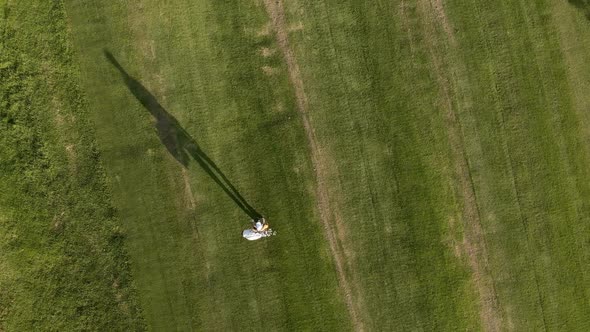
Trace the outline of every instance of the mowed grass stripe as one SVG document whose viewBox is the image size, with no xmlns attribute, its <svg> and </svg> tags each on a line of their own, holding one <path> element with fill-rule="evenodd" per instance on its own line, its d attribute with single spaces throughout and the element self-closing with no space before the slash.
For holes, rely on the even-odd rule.
<svg viewBox="0 0 590 332">
<path fill-rule="evenodd" d="M 151 329 L 203 329 L 207 330 L 298 329 L 346 330 L 349 324 L 327 247 L 324 243 L 313 207 L 313 177 L 305 146 L 304 130 L 296 120 L 294 99 L 284 64 L 280 58 L 262 55 L 264 48 L 276 48 L 272 37 L 264 30 L 268 21 L 264 9 L 249 2 L 226 3 L 202 1 L 189 1 L 164 4 L 154 1 L 121 5 L 99 2 L 92 7 L 70 3 L 69 11 L 81 61 L 88 77 L 87 90 L 93 91 L 97 131 L 101 132 L 103 153 L 118 196 L 119 208 L 127 226 L 128 242 L 146 318 Z M 244 242 L 238 234 L 248 225 L 248 218 L 196 162 L 190 162 L 184 177 L 180 166 L 161 144 L 149 115 L 125 84 L 119 72 L 104 59 L 103 48 L 107 48 L 149 99 L 174 117 L 224 173 L 247 200 L 264 214 L 280 232 L 272 241 Z M 194 208 L 186 204 L 187 191 L 193 195 Z"/>
<path fill-rule="evenodd" d="M 574 202 L 577 210 L 577 216 L 580 222 L 575 225 L 577 229 L 577 245 L 582 248 L 587 241 L 584 236 L 590 232 L 590 202 L 585 198 L 590 197 L 590 186 L 586 185 L 587 180 L 590 176 L 590 171 L 586 165 L 590 159 L 587 143 L 590 139 L 590 119 L 587 110 L 590 105 L 590 96 L 585 92 L 590 85 L 590 68 L 586 65 L 589 59 L 590 41 L 590 21 L 583 10 L 579 10 L 569 3 L 552 1 L 551 5 L 552 21 L 558 35 L 567 76 L 569 91 L 568 95 L 571 100 L 575 116 L 570 115 L 570 124 L 577 130 L 567 131 L 570 144 L 568 146 L 570 155 L 577 157 L 570 163 L 570 169 L 578 175 L 568 184 L 579 192 Z M 590 250 L 578 250 L 575 254 L 581 266 L 588 266 L 590 262 Z M 585 285 L 590 285 L 590 269 L 582 269 Z M 590 287 L 584 287 L 586 299 L 590 302 Z"/>
<path fill-rule="evenodd" d="M 582 222 L 570 203 L 577 201 L 579 196 L 571 190 L 569 176 L 583 179 L 583 175 L 569 166 L 568 159 L 578 159 L 577 165 L 588 164 L 575 153 L 580 137 L 574 130 L 577 120 L 571 117 L 569 102 L 561 93 L 566 91 L 560 56 L 555 52 L 556 39 L 547 23 L 547 9 L 545 5 L 529 6 L 521 2 L 504 4 L 500 11 L 496 5 L 476 3 L 470 8 L 455 9 L 454 17 L 464 19 L 458 25 L 462 40 L 478 52 L 460 54 L 457 60 L 466 62 L 467 72 L 452 78 L 468 88 L 458 89 L 457 102 L 467 103 L 460 111 L 464 123 L 468 155 L 475 177 L 475 185 L 483 208 L 485 237 L 490 238 L 491 272 L 501 294 L 504 327 L 538 328 L 551 327 L 567 317 L 571 328 L 586 324 L 582 313 L 586 307 L 584 297 L 571 291 L 585 287 L 583 266 L 563 254 L 588 250 L 583 244 L 585 235 L 575 234 L 576 224 Z M 354 94 L 355 88 L 361 90 L 362 84 L 350 77 L 362 77 L 362 69 L 346 76 L 347 64 L 342 55 L 348 51 L 352 58 L 361 59 L 372 52 L 365 52 L 351 41 L 358 30 L 371 37 L 391 33 L 391 28 L 385 23 L 373 35 L 360 27 L 345 3 L 327 10 L 320 5 L 310 10 L 311 4 L 292 5 L 292 21 L 315 16 L 320 23 L 303 29 L 301 41 L 313 34 L 325 33 L 324 38 L 318 38 L 299 54 L 299 59 L 307 57 L 319 62 L 329 57 L 323 65 L 309 69 L 306 81 L 313 81 L 314 76 L 330 77 L 317 72 L 338 69 L 331 74 L 339 77 L 340 83 L 335 83 L 316 95 L 338 98 L 343 101 L 330 111 L 331 121 L 355 107 L 363 97 Z M 420 49 L 421 36 L 407 27 L 416 21 L 414 5 L 400 4 L 406 16 L 401 29 L 410 35 L 407 45 L 411 50 Z M 363 126 L 348 118 L 344 122 L 355 129 L 347 130 L 345 125 L 331 132 L 348 133 L 353 130 L 363 137 Z M 392 7 L 376 4 L 372 9 L 384 13 L 395 12 Z M 572 300 L 569 314 L 557 305 L 566 299 Z M 334 47 L 340 31 L 347 36 L 346 42 Z M 337 85 L 346 87 L 341 95 L 334 97 Z M 486 81 L 483 86 L 470 87 L 470 82 Z M 466 34 L 474 32 L 481 34 L 466 41 Z M 321 41 L 331 41 L 326 48 L 318 47 Z M 337 184 L 341 186 L 345 175 L 339 174 Z M 368 211 L 363 217 L 367 219 L 376 215 Z M 311 109 L 329 109 L 324 105 L 319 107 L 311 105 Z M 356 181 L 356 193 L 364 181 Z M 341 165 L 346 164 L 345 157 L 337 159 Z M 366 61 L 365 66 L 370 69 L 374 62 Z M 482 14 L 474 20 L 472 12 Z M 341 190 L 351 196 L 352 190 Z M 361 198 L 353 203 L 359 207 Z M 320 28 L 332 24 L 335 28 Z M 531 49 L 535 57 L 528 56 Z M 362 114 L 367 117 L 366 107 Z M 310 90 L 309 96 L 317 94 Z M 465 30 L 466 25 L 474 30 Z"/>
<path fill-rule="evenodd" d="M 358 283 L 365 303 L 367 316 L 363 318 L 369 330 L 452 329 L 477 328 L 478 324 L 474 310 L 475 293 L 468 280 L 467 268 L 453 253 L 452 237 L 461 232 L 460 225 L 450 231 L 448 221 L 457 218 L 459 213 L 449 178 L 453 172 L 442 114 L 434 107 L 439 90 L 432 80 L 428 53 L 424 52 L 424 43 L 415 6 L 402 7 L 400 3 L 374 3 L 353 2 L 335 4 L 300 2 L 288 4 L 291 25 L 303 21 L 303 30 L 293 33 L 294 46 L 300 63 L 310 102 L 310 116 L 320 142 L 333 161 L 330 178 L 326 179 L 336 211 L 341 215 L 346 232 L 338 235 L 345 246 L 352 280 Z"/>
<path fill-rule="evenodd" d="M 269 156 L 273 155 L 280 156 L 281 148 L 275 144 L 268 145 L 254 154 L 254 150 L 247 150 L 249 145 L 285 138 L 287 143 L 293 142 L 288 133 L 283 133 L 284 128 L 282 124 L 290 124 L 290 91 L 269 91 L 267 83 L 261 82 L 260 87 L 249 85 L 253 78 L 265 77 L 264 67 L 281 65 L 274 59 L 261 59 L 262 48 L 268 46 L 268 42 L 272 40 L 272 36 L 258 36 L 266 24 L 264 21 L 244 28 L 240 23 L 247 19 L 240 15 L 233 16 L 227 14 L 234 12 L 219 8 L 214 8 L 215 17 L 222 21 L 224 30 L 214 36 L 214 42 L 230 42 L 236 47 L 246 39 L 256 37 L 257 48 L 247 47 L 223 54 L 230 65 L 230 71 L 223 71 L 231 85 L 229 85 L 222 99 L 234 102 L 238 105 L 227 105 L 225 114 L 217 114 L 215 118 L 224 121 L 220 126 L 227 129 L 230 122 L 235 131 L 234 143 L 227 148 L 240 149 L 238 142 L 243 142 L 243 151 L 248 151 L 250 158 L 243 158 L 227 163 L 238 168 L 246 162 L 250 162 L 249 177 L 253 174 L 268 174 L 270 178 L 260 177 L 257 182 L 251 183 L 249 192 L 265 196 L 274 191 L 272 200 L 268 195 L 266 205 L 281 206 L 283 216 L 277 221 L 293 219 L 293 211 L 300 208 L 297 203 L 287 206 L 289 199 L 281 199 L 281 194 L 290 189 L 286 186 L 277 186 L 278 180 L 272 178 L 274 172 L 279 178 L 284 176 L 277 172 L 276 165 Z M 291 285 L 280 284 L 277 278 L 275 291 L 268 289 L 268 295 L 275 299 L 277 294 L 286 294 L 283 305 L 290 314 L 285 318 L 303 325 L 305 321 L 312 322 L 321 318 L 308 312 L 314 310 L 318 313 L 326 310 L 317 302 L 321 300 L 320 292 L 312 288 L 294 284 L 290 292 L 277 292 L 277 288 L 290 288 Z M 308 298 L 315 297 L 314 301 L 307 302 L 304 312 L 298 313 L 293 303 L 302 303 L 298 296 L 289 298 L 290 294 L 300 294 Z M 281 167 L 283 171 L 291 172 L 293 166 L 297 167 L 297 162 L 290 162 L 283 153 Z M 271 96 L 276 100 L 259 108 L 260 96 Z M 256 113 L 265 112 L 271 110 L 269 116 L 257 122 L 254 117 Z M 297 232 L 307 231 L 300 222 L 295 221 L 291 223 Z M 252 61 L 253 58 L 261 62 L 258 66 L 247 66 L 245 60 Z M 305 278 L 305 269 L 300 269 L 297 273 L 290 273 L 298 278 Z M 223 295 L 228 298 L 230 307 L 233 299 L 230 292 Z M 278 264 L 267 256 L 265 264 Z M 279 77 L 273 82 L 280 82 L 287 76 Z M 279 260 L 289 264 L 289 259 L 284 257 Z M 233 309 L 239 312 L 241 307 L 234 304 Z M 206 118 L 194 116 L 193 119 L 207 120 Z M 280 312 L 275 312 L 276 318 L 280 320 Z M 325 323 L 329 323 L 329 314 L 324 319 Z M 260 308 L 260 316 L 264 315 L 264 308 Z M 214 158 L 220 160 L 225 156 L 219 155 Z M 292 187 L 295 181 L 291 180 L 288 187 Z M 254 170 L 262 166 L 266 170 Z M 259 302 L 270 303 L 263 298 Z M 227 157 L 241 156 L 236 153 Z M 273 214 L 266 215 L 272 220 Z M 250 35 L 242 33 L 250 30 Z M 288 228 L 283 227 L 284 231 L 288 233 Z M 239 185 L 242 189 L 247 183 Z M 339 317 L 344 323 L 346 318 Z M 259 91 L 247 91 L 253 88 Z M 237 120 L 240 126 L 234 126 Z M 322 279 L 316 276 L 318 282 Z M 269 284 L 273 278 L 268 278 Z M 237 82 L 244 82 L 239 86 Z M 209 94 L 215 94 L 213 90 Z M 246 86 L 250 89 L 242 88 Z"/>
<path fill-rule="evenodd" d="M 449 143 L 454 166 L 454 176 L 457 199 L 462 202 L 462 221 L 464 229 L 463 237 L 458 248 L 460 254 L 470 266 L 473 283 L 479 295 L 479 316 L 484 329 L 490 331 L 497 331 L 501 329 L 502 321 L 495 284 L 489 266 L 489 250 L 481 222 L 481 215 L 474 186 L 470 162 L 466 154 L 465 142 L 466 138 L 458 115 L 459 109 L 465 106 L 466 102 L 464 93 L 466 89 L 465 82 L 452 78 L 465 76 L 465 69 L 461 60 L 457 57 L 456 52 L 458 45 L 451 23 L 448 19 L 444 5 L 441 1 L 429 1 L 418 1 L 417 8 L 420 14 L 427 48 L 431 59 L 432 67 L 439 89 L 439 107 L 444 111 Z"/>
<path fill-rule="evenodd" d="M 460 5 L 450 5 L 451 12 L 461 36 L 465 60 L 471 74 L 469 78 L 474 105 L 470 110 L 469 132 L 476 130 L 486 135 L 476 134 L 482 147 L 470 148 L 470 158 L 476 166 L 475 179 L 485 220 L 484 224 L 492 253 L 492 269 L 495 276 L 506 326 L 517 329 L 553 329 L 566 321 L 570 330 L 585 324 L 586 299 L 573 289 L 586 287 L 581 277 L 587 272 L 570 254 L 589 250 L 579 241 L 578 224 L 583 222 L 572 203 L 578 200 L 580 192 L 571 186 L 571 179 L 583 175 L 570 167 L 570 162 L 581 157 L 574 152 L 581 135 L 576 129 L 577 119 L 572 116 L 571 102 L 563 92 L 568 90 L 555 35 L 547 21 L 548 11 L 547 4 L 503 3 L 501 7 L 482 2 Z M 497 108 L 495 112 L 488 107 L 495 103 Z M 478 17 L 477 25 L 473 20 L 474 11 Z"/>
<path fill-rule="evenodd" d="M 150 292 L 140 291 L 146 317 L 152 328 L 172 328 L 189 329 L 190 321 L 183 297 L 176 294 L 182 289 L 178 276 L 182 275 L 174 263 L 178 250 L 178 242 L 172 234 L 184 234 L 188 231 L 175 222 L 177 212 L 174 202 L 178 199 L 177 190 L 168 180 L 166 174 L 171 165 L 159 151 L 160 142 L 154 135 L 149 122 L 141 121 L 143 112 L 128 91 L 111 88 L 121 86 L 121 79 L 116 74 L 106 75 L 110 69 L 103 54 L 103 48 L 111 46 L 113 40 L 127 46 L 127 50 L 131 49 L 126 13 L 127 7 L 118 3 L 108 5 L 97 2 L 90 5 L 69 3 L 68 11 L 79 47 L 84 51 L 80 59 L 86 80 L 87 92 L 95 109 L 93 113 L 102 154 L 114 187 L 115 199 L 128 235 L 127 245 L 133 260 L 134 276 L 141 275 L 136 281 L 140 290 L 148 288 Z"/>
<path fill-rule="evenodd" d="M 289 43 L 288 30 L 285 18 L 284 6 L 282 1 L 266 0 L 264 4 L 271 21 L 277 44 L 281 50 L 289 73 L 290 81 L 293 87 L 297 101 L 297 106 L 305 131 L 311 160 L 315 175 L 316 198 L 319 215 L 335 266 L 342 294 L 345 300 L 354 330 L 365 330 L 361 315 L 364 308 L 362 297 L 357 290 L 352 288 L 350 280 L 344 270 L 345 258 L 339 245 L 343 244 L 337 240 L 336 232 L 342 229 L 341 218 L 331 205 L 328 189 L 323 180 L 329 176 L 330 168 L 322 153 L 322 149 L 317 140 L 308 113 L 308 103 L 304 85 L 297 60 Z"/>
<path fill-rule="evenodd" d="M 246 192 L 265 197 L 265 205 L 272 210 L 266 216 L 280 224 L 281 220 L 290 220 L 295 233 L 301 234 L 314 232 L 304 227 L 305 217 L 298 221 L 300 217 L 293 213 L 305 205 L 292 201 L 283 194 L 293 195 L 289 188 L 296 188 L 296 179 L 290 179 L 288 185 L 276 186 L 286 177 L 284 171 L 292 174 L 294 168 L 299 168 L 297 161 L 290 160 L 282 151 L 286 151 L 293 142 L 293 134 L 298 131 L 286 131 L 284 126 L 291 123 L 291 94 L 289 90 L 282 91 L 276 87 L 282 86 L 288 88 L 286 75 L 276 75 L 282 64 L 275 59 L 264 58 L 262 51 L 264 47 L 272 46 L 272 35 L 259 35 L 266 24 L 266 15 L 259 15 L 263 20 L 247 23 L 255 18 L 241 14 L 227 15 L 238 11 L 229 11 L 224 8 L 213 8 L 216 19 L 220 20 L 220 32 L 214 36 L 214 41 L 218 43 L 225 42 L 234 45 L 234 51 L 220 53 L 230 65 L 228 70 L 222 72 L 230 83 L 221 99 L 232 101 L 235 105 L 227 105 L 225 114 L 216 114 L 216 119 L 224 121 L 219 124 L 223 128 L 234 128 L 234 141 L 226 150 L 248 151 L 250 159 L 238 154 L 229 154 L 228 157 L 241 157 L 226 163 L 238 169 L 248 162 L 250 168 L 244 176 L 254 182 L 240 184 L 241 189 L 248 185 L 251 187 Z M 326 308 L 321 304 L 323 291 L 333 291 L 329 289 L 320 291 L 311 284 L 304 287 L 300 284 L 281 284 L 282 277 L 272 279 L 269 274 L 266 278 L 268 285 L 275 283 L 275 289 L 267 288 L 266 295 L 271 299 L 259 298 L 258 311 L 261 317 L 265 316 L 264 305 L 276 302 L 285 307 L 285 318 L 278 310 L 274 312 L 277 322 L 284 318 L 290 324 L 299 324 L 303 326 L 321 319 L 324 324 L 330 324 L 331 315 L 338 312 L 326 313 Z M 286 251 L 287 257 L 265 257 L 264 265 L 276 266 L 279 261 L 290 265 L 296 264 L 297 270 L 287 273 L 303 282 L 305 278 L 313 277 L 319 283 L 323 283 L 321 275 L 309 274 L 309 270 L 301 266 L 301 261 L 320 262 L 312 256 L 297 262 L 288 257 L 294 253 Z M 238 315 L 241 311 L 241 306 L 233 304 L 233 295 L 229 292 L 222 295 L 228 298 L 228 303 Z M 247 148 L 263 142 L 270 142 L 257 152 Z M 242 42 L 248 39 L 254 39 L 256 48 Z M 279 165 L 270 158 L 271 155 L 280 156 L 281 161 Z M 263 78 L 258 85 L 250 85 L 251 80 Z M 345 316 L 333 316 L 343 323 L 347 322 Z M 268 177 L 253 178 L 252 174 L 267 174 Z M 269 82 L 264 68 L 271 67 Z M 313 248 L 313 240 L 310 236 L 310 244 L 302 244 L 308 248 Z M 285 139 L 286 146 L 278 146 L 279 139 Z M 298 312 L 297 304 L 305 305 L 305 309 Z M 208 120 L 196 114 L 192 119 Z M 224 154 L 215 156 L 215 160 L 222 160 Z M 282 304 L 277 298 L 279 294 L 284 296 Z M 261 96 L 272 97 L 271 100 L 261 100 Z M 272 209 L 282 214 L 273 216 Z M 255 65 L 247 66 L 247 61 L 252 61 Z M 301 243 L 296 245 L 291 242 L 294 248 L 301 247 Z M 288 227 L 282 226 L 285 232 L 289 232 Z M 319 273 L 322 269 L 312 268 Z M 215 95 L 214 89 L 208 95 Z M 269 85 L 274 85 L 274 89 L 269 89 Z M 262 116 L 257 122 L 256 116 Z M 301 178 L 298 174 L 295 178 Z"/>
</svg>

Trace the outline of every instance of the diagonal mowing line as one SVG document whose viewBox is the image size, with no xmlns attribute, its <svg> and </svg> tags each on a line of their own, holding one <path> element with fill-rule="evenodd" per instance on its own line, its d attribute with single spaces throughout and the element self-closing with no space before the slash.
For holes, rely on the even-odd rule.
<svg viewBox="0 0 590 332">
<path fill-rule="evenodd" d="M 498 110 L 501 128 L 504 133 L 502 136 L 502 144 L 503 152 L 508 162 L 512 193 L 514 196 L 522 228 L 524 231 L 527 238 L 527 241 L 525 245 L 527 252 L 531 258 L 529 262 L 528 262 L 532 267 L 537 299 L 541 313 L 543 325 L 543 331 L 548 331 L 545 312 L 543 304 L 539 282 L 539 276 L 538 278 L 536 259 L 530 255 L 531 250 L 529 244 L 532 242 L 529 233 L 529 228 L 524 214 L 520 197 L 521 197 L 517 184 L 515 167 L 515 163 L 509 150 L 508 144 L 505 138 L 507 130 L 506 128 L 504 112 L 500 109 Z M 495 91 L 496 95 L 499 92 Z"/>
<path fill-rule="evenodd" d="M 487 245 L 481 222 L 481 218 L 474 185 L 461 126 L 461 122 L 453 104 L 453 83 L 449 81 L 448 73 L 445 73 L 443 56 L 439 52 L 435 40 L 437 33 L 436 29 L 425 22 L 423 28 L 429 53 L 438 84 L 442 107 L 446 112 L 446 116 L 449 142 L 455 166 L 455 172 L 459 180 L 458 188 L 463 199 L 463 215 L 465 219 L 464 251 L 467 255 L 469 265 L 472 271 L 474 282 L 478 291 L 481 309 L 480 317 L 486 331 L 498 331 L 502 329 L 502 316 L 500 310 L 500 306 L 493 278 L 489 266 L 489 257 Z M 419 8 L 425 17 L 424 20 L 435 21 L 444 30 L 446 37 L 446 43 L 453 48 L 457 48 L 457 42 L 454 37 L 452 28 L 444 10 L 444 5 L 441 0 L 424 0 L 419 2 Z M 461 71 L 461 68 L 455 68 L 456 71 Z"/>
<path fill-rule="evenodd" d="M 284 10 L 282 0 L 264 0 L 265 7 L 270 19 L 276 40 L 286 62 L 291 82 L 294 86 L 298 110 L 301 116 L 310 149 L 312 164 L 315 172 L 317 204 L 321 220 L 331 253 L 334 259 L 338 279 L 354 328 L 359 331 L 364 330 L 362 321 L 359 314 L 358 302 L 354 301 L 350 283 L 345 273 L 344 268 L 345 259 L 338 248 L 338 243 L 333 224 L 338 222 L 337 218 L 331 210 L 328 188 L 323 180 L 327 178 L 328 170 L 308 115 L 308 103 L 300 70 L 293 51 L 289 44 Z"/>
<path fill-rule="evenodd" d="M 504 134 L 500 135 L 502 144 L 503 153 L 508 163 L 511 182 L 512 192 L 515 198 L 516 205 L 523 230 L 527 239 L 525 243 L 526 251 L 530 259 L 527 263 L 531 266 L 535 283 L 536 295 L 536 299 L 539 305 L 543 326 L 543 330 L 547 332 L 547 326 L 539 283 L 539 279 L 536 266 L 536 261 L 534 255 L 531 255 L 530 242 L 530 238 L 520 198 L 520 193 L 517 188 L 514 163 L 513 159 L 510 153 L 506 137 L 507 126 L 506 125 L 503 107 L 499 107 L 497 112 L 500 120 L 500 125 Z M 490 69 L 494 80 L 493 96 L 497 104 L 500 105 L 500 91 L 496 82 L 496 78 L 505 76 L 503 72 L 497 72 L 496 70 Z M 489 57 L 493 53 L 489 50 L 493 47 L 489 44 L 489 40 L 486 40 L 486 50 Z M 474 2 L 473 6 L 476 11 L 476 16 L 480 16 L 482 15 L 480 10 Z M 483 33 L 481 29 L 479 33 Z"/>
</svg>

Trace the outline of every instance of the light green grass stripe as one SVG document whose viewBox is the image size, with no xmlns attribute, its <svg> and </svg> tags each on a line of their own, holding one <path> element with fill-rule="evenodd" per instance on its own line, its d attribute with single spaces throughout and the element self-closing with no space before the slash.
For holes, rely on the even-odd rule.
<svg viewBox="0 0 590 332">
<path fill-rule="evenodd" d="M 543 3 L 508 2 L 499 6 L 486 2 L 474 2 L 450 5 L 450 16 L 455 22 L 469 75 L 468 79 L 473 106 L 465 111 L 474 120 L 466 126 L 468 135 L 480 142 L 467 146 L 471 161 L 474 166 L 474 176 L 491 254 L 492 272 L 495 278 L 506 326 L 520 330 L 527 329 L 562 328 L 576 330 L 588 323 L 585 314 L 588 304 L 585 294 L 574 290 L 587 287 L 583 277 L 587 272 L 575 256 L 588 251 L 586 236 L 577 231 L 584 222 L 574 204 L 588 192 L 580 186 L 585 174 L 576 170 L 576 165 L 588 164 L 587 158 L 575 150 L 581 137 L 568 95 L 568 87 L 555 33 L 547 20 L 549 9 Z"/>
<path fill-rule="evenodd" d="M 336 4 L 303 1 L 290 5 L 292 23 L 303 22 L 303 30 L 292 34 L 310 99 L 310 113 L 319 138 L 334 161 L 333 178 L 329 179 L 336 205 L 348 231 L 344 238 L 344 245 L 350 254 L 351 273 L 365 302 L 369 329 L 382 330 L 441 329 L 445 330 L 474 328 L 478 325 L 473 293 L 465 266 L 455 257 L 449 240 L 450 232 L 448 221 L 458 216 L 453 191 L 447 178 L 451 173 L 443 114 L 433 106 L 437 103 L 438 89 L 432 75 L 415 6 L 409 6 L 403 14 L 399 3 L 368 3 L 357 1 Z"/>
</svg>

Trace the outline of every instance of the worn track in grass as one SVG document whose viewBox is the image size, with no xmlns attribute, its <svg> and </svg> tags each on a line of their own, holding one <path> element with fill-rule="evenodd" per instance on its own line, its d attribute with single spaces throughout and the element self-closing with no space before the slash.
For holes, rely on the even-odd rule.
<svg viewBox="0 0 590 332">
<path fill-rule="evenodd" d="M 310 151 L 310 156 L 315 174 L 317 207 L 323 227 L 335 265 L 341 289 L 353 324 L 356 329 L 362 331 L 363 326 L 359 311 L 360 299 L 353 298 L 351 283 L 344 270 L 345 258 L 338 247 L 338 241 L 335 228 L 338 228 L 339 220 L 331 205 L 328 189 L 325 183 L 329 171 L 326 164 L 321 148 L 318 143 L 308 113 L 308 102 L 305 92 L 304 84 L 296 57 L 289 44 L 288 30 L 282 0 L 264 0 L 265 7 L 271 20 L 276 39 L 287 65 L 290 79 L 294 88 L 297 101 L 297 105 L 304 127 Z"/>
<path fill-rule="evenodd" d="M 456 108 L 461 106 L 454 100 L 458 89 L 466 90 L 464 87 L 456 87 L 448 76 L 455 75 L 464 76 L 464 69 L 460 59 L 444 59 L 451 57 L 455 54 L 458 45 L 451 25 L 445 11 L 443 0 L 424 0 L 419 2 L 418 7 L 424 18 L 423 23 L 424 34 L 440 93 L 440 107 L 445 113 L 448 137 L 451 148 L 455 171 L 455 177 L 459 180 L 456 184 L 463 207 L 463 213 L 464 234 L 461 245 L 461 253 L 467 256 L 467 260 L 471 269 L 472 279 L 479 294 L 480 314 L 482 323 L 487 331 L 501 331 L 502 319 L 494 283 L 489 267 L 487 246 L 481 223 L 481 218 L 468 158 L 465 149 L 465 143 L 460 121 L 458 117 Z M 437 25 L 441 28 L 444 34 L 437 31 Z M 445 64 L 450 64 L 451 68 L 445 68 Z"/>
</svg>

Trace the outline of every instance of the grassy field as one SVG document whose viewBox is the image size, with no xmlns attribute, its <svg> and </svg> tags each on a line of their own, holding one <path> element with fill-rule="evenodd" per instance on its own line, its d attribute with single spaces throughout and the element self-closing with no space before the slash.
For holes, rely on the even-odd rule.
<svg viewBox="0 0 590 332">
<path fill-rule="evenodd" d="M 590 93 L 590 6 L 584 1 L 408 1 L 212 0 L 19 2 L 0 0 L 3 9 L 0 72 L 2 98 L 0 143 L 0 330 L 105 330 L 283 330 L 452 331 L 456 330 L 583 331 L 590 329 Z M 264 215 L 279 235 L 259 242 L 247 242 L 239 235 L 253 216 Z"/>
<path fill-rule="evenodd" d="M 138 5 L 97 2 L 92 5 L 70 2 L 68 12 L 87 78 L 86 83 L 92 105 L 96 105 L 95 118 L 100 146 L 115 189 L 115 201 L 125 221 L 136 280 L 147 322 L 154 329 L 238 330 L 291 328 L 335 330 L 347 328 L 346 310 L 338 293 L 337 279 L 313 207 L 313 183 L 301 127 L 295 112 L 286 74 L 266 75 L 261 66 L 282 67 L 280 57 L 263 58 L 259 48 L 274 44 L 272 36 L 256 36 L 266 22 L 263 9 L 245 11 L 236 4 L 188 2 L 180 5 L 155 2 Z M 251 218 L 215 182 L 222 177 L 202 162 L 210 159 L 254 209 L 265 215 L 282 234 L 273 241 L 247 243 L 239 236 Z M 201 152 L 186 150 L 186 159 L 173 147 L 162 143 L 160 137 L 170 130 L 185 131 Z M 126 75 L 105 57 L 105 50 L 111 53 Z M 160 121 L 158 116 L 165 113 L 176 119 Z"/>
<path fill-rule="evenodd" d="M 77 65 L 73 61 L 63 6 L 58 3 L 48 2 L 24 5 L 13 1 L 0 1 L 3 14 L 0 18 L 0 331 L 7 331 L 142 330 L 146 327 L 133 288 L 124 242 L 125 235 L 110 200 L 110 193 L 95 142 L 94 131 L 88 120 L 88 107 L 78 83 Z"/>
<path fill-rule="evenodd" d="M 587 96 L 575 90 L 587 88 L 588 69 L 578 57 L 578 67 L 568 66 L 566 55 L 572 47 L 587 49 L 588 44 L 573 44 L 567 33 L 560 34 L 561 25 L 576 23 L 569 34 L 587 33 L 588 21 L 568 3 L 541 3 L 533 5 L 517 1 L 501 5 L 489 2 L 471 1 L 445 5 L 435 1 L 367 5 L 361 2 L 335 5 L 316 2 L 288 4 L 289 18 L 305 27 L 293 36 L 303 70 L 314 122 L 325 150 L 331 152 L 338 178 L 332 183 L 333 196 L 349 234 L 343 238 L 344 247 L 358 255 L 351 262 L 351 278 L 358 278 L 359 291 L 365 302 L 365 321 L 374 329 L 410 330 L 417 327 L 429 330 L 471 328 L 478 325 L 487 330 L 585 330 L 589 324 L 588 269 L 588 155 Z"/>
</svg>

